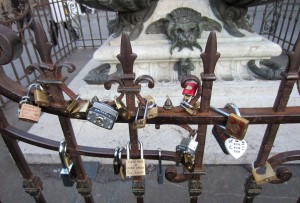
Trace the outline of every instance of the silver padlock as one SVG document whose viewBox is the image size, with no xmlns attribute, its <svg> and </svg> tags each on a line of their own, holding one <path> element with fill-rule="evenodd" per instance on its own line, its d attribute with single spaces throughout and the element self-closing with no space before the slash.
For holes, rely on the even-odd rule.
<svg viewBox="0 0 300 203">
<path fill-rule="evenodd" d="M 136 115 L 134 123 L 133 121 L 133 126 L 138 129 L 139 128 L 144 128 L 146 125 L 146 119 L 148 107 L 148 99 L 146 98 L 145 97 L 146 103 L 144 112 L 143 119 L 138 119 L 139 110 L 141 109 L 141 105 L 139 104 L 138 103 L 138 107 Z"/>
<path fill-rule="evenodd" d="M 193 172 L 194 166 L 195 154 L 198 143 L 196 140 L 197 135 L 197 131 L 195 129 L 194 134 L 189 134 L 191 135 L 187 138 L 183 138 L 180 144 L 181 145 L 176 146 L 176 152 L 181 158 L 181 163 L 186 167 L 188 171 Z"/>
<path fill-rule="evenodd" d="M 60 176 L 62 180 L 65 187 L 71 187 L 74 185 L 74 181 L 76 176 L 75 174 L 75 170 L 74 165 L 68 156 L 66 152 L 67 148 L 67 144 L 64 139 L 60 142 L 59 151 L 59 156 L 61 161 L 62 167 L 61 171 L 60 172 Z"/>
<path fill-rule="evenodd" d="M 127 152 L 126 169 L 126 175 L 127 177 L 136 176 L 145 176 L 145 161 L 143 157 L 143 146 L 142 142 L 138 141 L 140 152 L 140 159 L 130 159 L 130 151 L 131 147 L 130 140 L 127 144 Z"/>
</svg>

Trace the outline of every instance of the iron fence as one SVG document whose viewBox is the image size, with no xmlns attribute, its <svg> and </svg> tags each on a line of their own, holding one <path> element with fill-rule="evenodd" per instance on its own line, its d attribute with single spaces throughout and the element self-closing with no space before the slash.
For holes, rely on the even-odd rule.
<svg viewBox="0 0 300 203">
<path fill-rule="evenodd" d="M 52 0 L 46 1 L 34 0 L 32 6 L 33 16 L 37 18 L 41 23 L 44 30 L 45 30 L 49 40 L 54 46 L 51 53 L 52 58 L 54 62 L 60 61 L 69 55 L 75 50 L 79 48 L 98 48 L 107 38 L 109 34 L 107 26 L 107 22 L 115 18 L 117 13 L 113 12 L 101 11 L 84 6 L 80 6 L 74 0 L 70 1 L 59 0 L 54 2 Z M 297 35 L 300 29 L 299 19 L 300 11 L 300 0 L 284 0 L 265 5 L 249 8 L 248 16 L 252 22 L 254 31 L 281 45 L 283 49 L 288 52 L 294 48 Z M 0 67 L 0 71 L 2 70 L 11 78 L 20 84 L 26 86 L 36 80 L 39 75 L 35 73 L 30 75 L 26 73 L 25 69 L 29 64 L 36 63 L 40 63 L 40 59 L 36 51 L 33 47 L 34 39 L 31 29 L 26 29 L 20 33 L 24 47 L 24 51 L 21 57 L 7 65 Z M 22 28 L 22 24 L 26 27 L 30 19 L 26 18 L 23 23 L 19 23 L 13 25 L 14 30 L 18 31 Z M 0 105 L 4 106 L 10 101 L 0 95 Z"/>
</svg>

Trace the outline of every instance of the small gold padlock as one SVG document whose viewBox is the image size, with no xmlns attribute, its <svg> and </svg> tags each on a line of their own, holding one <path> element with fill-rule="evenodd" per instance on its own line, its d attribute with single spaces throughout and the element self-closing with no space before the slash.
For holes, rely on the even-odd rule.
<svg viewBox="0 0 300 203">
<path fill-rule="evenodd" d="M 147 98 L 148 102 L 148 106 L 146 118 L 149 119 L 154 118 L 158 116 L 158 108 L 153 97 L 149 95 L 144 98 Z"/>
<path fill-rule="evenodd" d="M 91 103 L 87 100 L 82 100 L 84 101 L 78 102 L 78 103 L 73 109 L 70 113 L 71 118 L 72 117 L 79 118 L 85 118 L 90 107 L 91 107 Z"/>
<path fill-rule="evenodd" d="M 259 184 L 269 183 L 269 182 L 277 179 L 277 177 L 271 165 L 267 162 L 266 163 L 266 164 L 262 166 L 255 168 L 254 167 L 254 162 L 252 165 L 252 174 L 256 183 Z"/>
<path fill-rule="evenodd" d="M 35 90 L 33 91 L 34 95 L 34 100 L 36 105 L 37 104 L 39 106 L 48 106 L 50 105 L 49 96 L 47 92 L 46 93 L 44 89 L 43 89 L 41 85 L 37 85 Z"/>
<path fill-rule="evenodd" d="M 68 113 L 72 112 L 72 111 L 78 104 L 79 103 L 78 100 L 80 97 L 80 95 L 78 95 L 75 99 L 74 101 L 74 99 L 70 99 L 66 104 L 65 106 L 64 113 Z"/>
<path fill-rule="evenodd" d="M 145 166 L 145 161 L 143 155 L 143 146 L 142 142 L 138 141 L 139 146 L 140 150 L 140 159 L 130 159 L 130 140 L 127 144 L 127 153 L 126 168 L 126 175 L 127 177 L 136 176 L 144 176 L 146 175 Z"/>
<path fill-rule="evenodd" d="M 132 117 L 131 116 L 124 103 L 116 96 L 115 97 L 115 102 L 117 110 L 118 111 L 120 116 L 125 120 L 128 120 Z"/>
<path fill-rule="evenodd" d="M 136 115 L 135 120 L 133 123 L 134 127 L 137 128 L 144 128 L 146 125 L 146 118 L 148 107 L 148 100 L 149 99 L 145 98 L 146 102 L 145 110 L 144 111 L 144 115 L 142 119 L 138 119 L 139 111 L 141 107 L 140 106 L 139 104 L 138 107 Z"/>
</svg>

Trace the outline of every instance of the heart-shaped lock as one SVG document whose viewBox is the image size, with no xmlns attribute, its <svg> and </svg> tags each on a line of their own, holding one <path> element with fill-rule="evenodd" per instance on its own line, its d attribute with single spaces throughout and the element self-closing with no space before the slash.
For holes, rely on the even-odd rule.
<svg viewBox="0 0 300 203">
<path fill-rule="evenodd" d="M 240 158 L 246 151 L 247 147 L 247 142 L 244 140 L 238 140 L 234 138 L 229 138 L 225 140 L 225 146 L 229 154 L 233 156 L 236 159 Z"/>
</svg>

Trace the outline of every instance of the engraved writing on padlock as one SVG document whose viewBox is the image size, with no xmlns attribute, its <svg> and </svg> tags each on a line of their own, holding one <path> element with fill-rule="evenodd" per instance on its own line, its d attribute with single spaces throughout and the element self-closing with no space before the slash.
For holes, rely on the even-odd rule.
<svg viewBox="0 0 300 203">
<path fill-rule="evenodd" d="M 266 164 L 260 167 L 254 168 L 254 162 L 252 165 L 252 172 L 251 170 L 254 179 L 257 184 L 262 184 L 270 182 L 277 179 L 277 177 L 271 165 L 267 162 L 266 163 Z"/>
<path fill-rule="evenodd" d="M 128 110 L 123 102 L 116 96 L 115 97 L 115 101 L 116 107 L 118 111 L 120 116 L 125 120 L 129 120 L 131 117 L 131 116 Z"/>
<path fill-rule="evenodd" d="M 176 153 L 181 156 L 181 163 L 186 167 L 188 171 L 192 172 L 194 169 L 193 164 L 194 166 L 195 153 L 198 143 L 196 140 L 197 135 L 197 131 L 195 131 L 194 134 L 194 136 L 190 135 L 189 138 L 183 138 L 180 144 L 181 145 L 176 146 Z"/>
<path fill-rule="evenodd" d="M 130 159 L 130 149 L 131 147 L 130 140 L 127 144 L 127 152 L 126 169 L 126 175 L 127 177 L 136 176 L 145 176 L 145 161 L 143 158 L 143 147 L 142 142 L 138 141 L 140 152 L 140 159 Z"/>
<path fill-rule="evenodd" d="M 138 105 L 137 113 L 136 114 L 135 121 L 133 122 L 133 126 L 136 128 L 144 128 L 146 125 L 146 118 L 148 107 L 148 100 L 149 99 L 145 98 L 146 102 L 146 105 L 144 110 L 144 114 L 142 119 L 138 119 L 139 110 L 141 109 L 141 105 Z"/>
<path fill-rule="evenodd" d="M 148 102 L 148 106 L 146 118 L 149 119 L 154 118 L 158 116 L 158 107 L 155 102 L 154 98 L 152 96 L 149 95 L 144 98 L 147 98 Z"/>
<path fill-rule="evenodd" d="M 41 85 L 37 85 L 35 90 L 33 91 L 34 95 L 34 100 L 36 105 L 37 104 L 39 106 L 45 106 L 45 107 L 50 105 L 49 96 L 49 94 L 45 91 Z"/>
<path fill-rule="evenodd" d="M 62 180 L 65 187 L 72 187 L 74 184 L 74 180 L 76 176 L 75 173 L 75 169 L 73 164 L 69 157 L 68 157 L 66 152 L 67 146 L 67 145 L 64 139 L 63 141 L 60 142 L 59 151 L 59 156 L 61 161 L 62 167 L 61 171 L 60 172 L 60 176 Z"/>
<path fill-rule="evenodd" d="M 228 135 L 233 137 L 239 140 L 243 140 L 247 131 L 249 122 L 248 120 L 237 115 L 233 113 L 228 113 L 212 106 L 211 105 L 211 109 L 218 113 L 219 113 L 228 118 L 226 124 L 226 132 Z"/>
<path fill-rule="evenodd" d="M 18 116 L 19 120 L 31 122 L 36 123 L 40 120 L 39 119 L 41 112 L 41 108 L 37 107 L 32 104 L 33 102 L 31 98 L 29 96 L 30 91 L 32 87 L 35 87 L 39 84 L 34 83 L 34 84 L 29 85 L 26 95 L 22 97 L 20 103 L 19 101 Z"/>
</svg>

